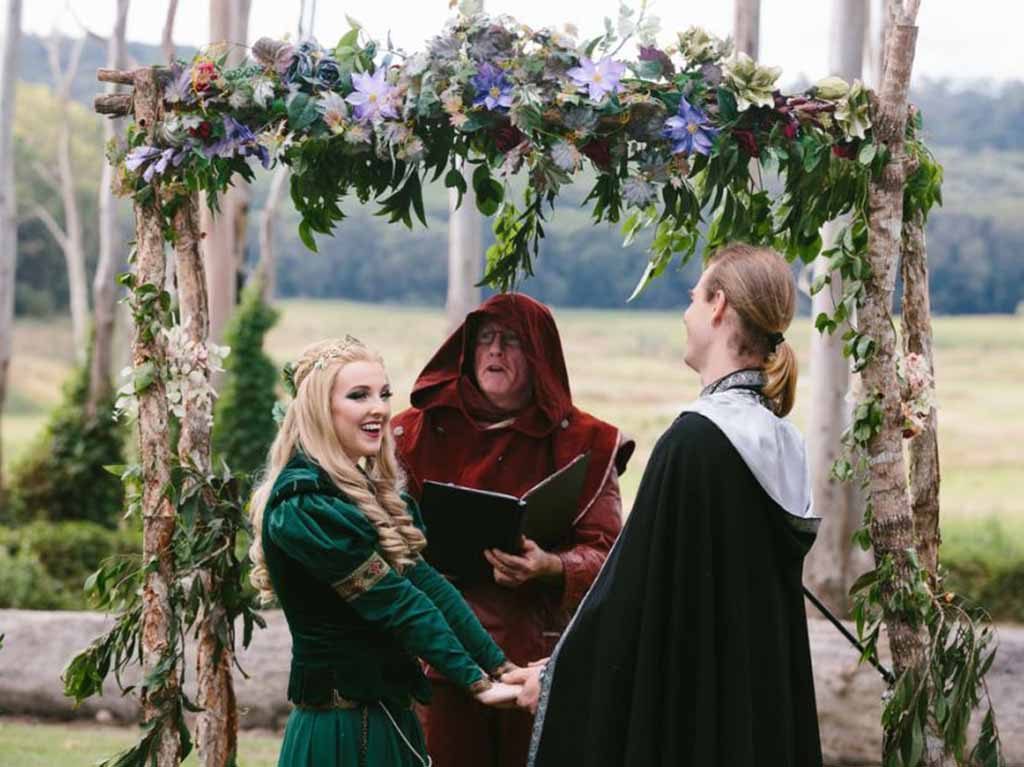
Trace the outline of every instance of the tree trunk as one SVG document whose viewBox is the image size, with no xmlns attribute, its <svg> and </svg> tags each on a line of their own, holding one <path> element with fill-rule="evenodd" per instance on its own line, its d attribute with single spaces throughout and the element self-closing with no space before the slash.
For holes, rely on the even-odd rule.
<svg viewBox="0 0 1024 767">
<path fill-rule="evenodd" d="M 290 168 L 282 163 L 275 171 L 264 207 L 260 215 L 259 244 L 260 252 L 255 277 L 258 283 L 264 302 L 269 303 L 273 298 L 276 286 L 276 259 L 274 249 L 274 226 L 279 206 L 290 177 Z"/>
<path fill-rule="evenodd" d="M 229 634 L 224 624 L 227 615 L 219 603 L 201 617 L 197 639 L 197 669 L 198 703 L 203 709 L 197 716 L 196 744 L 200 763 L 204 767 L 225 767 L 233 761 L 237 748 L 237 711 L 231 672 L 232 648 L 220 646 L 219 638 Z M 191 341 L 200 349 L 208 343 L 209 316 L 205 277 L 199 242 L 198 206 L 194 195 L 188 203 L 180 206 L 174 215 L 174 221 L 180 319 Z M 185 416 L 182 421 L 178 447 L 179 462 L 204 474 L 209 474 L 211 467 L 211 445 L 210 438 L 213 404 L 211 396 L 185 395 Z M 210 571 L 202 570 L 199 574 L 205 593 L 214 593 L 220 585 Z M 204 392 L 210 378 L 210 370 L 200 359 L 196 361 Z M 232 540 L 222 542 L 230 546 L 234 544 Z"/>
<path fill-rule="evenodd" d="M 260 214 L 259 229 L 259 259 L 254 276 L 264 303 L 271 303 L 276 289 L 276 255 L 274 249 L 274 230 L 279 206 L 290 177 L 290 168 L 282 163 L 275 171 L 264 207 Z M 300 0 L 300 8 L 296 40 L 302 41 L 311 35 L 316 15 L 316 0 L 307 6 L 306 0 Z"/>
<path fill-rule="evenodd" d="M 144 558 L 147 563 L 155 562 L 156 566 L 147 569 L 143 587 L 142 648 L 143 674 L 148 677 L 164 659 L 164 655 L 173 644 L 174 608 L 170 594 L 174 578 L 172 543 L 176 512 L 165 490 L 170 479 L 170 449 L 168 443 L 168 405 L 163 379 L 158 375 L 139 395 L 139 452 L 143 476 L 143 516 Z M 149 284 L 163 289 L 165 263 L 161 213 L 151 206 L 136 202 L 134 206 L 137 234 L 136 278 L 139 285 Z M 180 761 L 181 745 L 175 716 L 178 678 L 177 669 L 172 667 L 162 687 L 143 690 L 144 721 L 149 722 L 167 710 L 171 718 L 160 731 L 155 762 L 158 767 L 176 767 Z M 160 114 L 162 88 L 153 69 L 142 69 L 135 73 L 135 122 L 152 135 Z M 148 364 L 162 367 L 165 354 L 162 337 L 136 326 L 132 349 L 132 362 L 136 369 Z"/>
<path fill-rule="evenodd" d="M 161 48 L 166 62 L 169 64 L 173 61 L 175 54 L 175 47 L 173 39 L 173 30 L 177 12 L 178 0 L 170 0 L 162 32 L 161 43 Z"/>
<path fill-rule="evenodd" d="M 71 159 L 70 117 L 69 113 L 71 85 L 75 77 L 86 37 L 75 42 L 67 70 L 62 70 L 60 59 L 60 39 L 55 32 L 49 43 L 49 57 L 59 104 L 59 128 L 57 146 L 57 163 L 60 193 L 64 215 L 64 237 L 61 242 L 67 264 L 70 309 L 76 357 L 80 363 L 85 362 L 88 348 L 89 319 L 88 294 L 82 226 L 75 192 L 74 175 Z"/>
<path fill-rule="evenodd" d="M 482 238 L 483 218 L 477 209 L 471 179 L 467 179 L 467 189 L 460 207 L 456 209 L 458 194 L 456 190 L 450 190 L 448 260 L 448 283 L 446 305 L 447 328 L 450 332 L 463 322 L 467 314 L 481 302 L 481 291 L 477 286 L 482 276 Z"/>
<path fill-rule="evenodd" d="M 735 0 L 734 11 L 734 42 L 736 52 L 745 53 L 755 60 L 759 57 L 759 38 L 760 0 Z"/>
<path fill-rule="evenodd" d="M 848 591 L 855 579 L 870 568 L 869 556 L 851 542 L 851 535 L 860 526 L 864 508 L 862 495 L 855 483 L 839 482 L 831 478 L 831 467 L 841 451 L 841 436 L 850 419 L 850 405 L 847 400 L 850 380 L 849 363 L 842 354 L 842 337 L 849 327 L 845 321 L 831 334 L 811 332 L 809 369 L 811 406 L 808 433 L 808 455 L 811 472 L 814 507 L 823 522 L 805 565 L 805 578 L 810 588 L 834 611 L 842 615 L 848 612 Z M 861 76 L 868 0 L 832 0 L 832 37 L 830 73 L 851 82 Z M 830 284 L 812 297 L 811 322 L 821 313 L 830 313 L 843 293 L 841 273 L 832 271 Z M 841 222 L 831 222 L 822 229 L 822 240 L 826 247 L 832 246 L 841 227 Z M 828 259 L 820 257 L 812 264 L 815 279 L 828 273 Z"/>
<path fill-rule="evenodd" d="M 939 527 L 939 504 L 940 472 L 937 433 L 937 412 L 934 406 L 930 410 L 923 431 L 912 440 L 909 447 L 911 503 L 917 540 L 918 554 L 922 565 L 934 576 L 937 570 L 939 546 L 941 542 Z M 921 213 L 917 214 L 903 225 L 901 271 L 903 282 L 902 322 L 904 354 L 915 353 L 923 357 L 934 381 L 934 367 L 925 232 Z"/>
<path fill-rule="evenodd" d="M 463 322 L 467 314 L 481 302 L 481 291 L 477 284 L 482 280 L 482 263 L 483 257 L 482 234 L 484 219 L 476 207 L 472 181 L 465 169 L 464 163 L 460 159 L 459 168 L 465 178 L 467 190 L 463 196 L 462 205 L 457 208 L 458 190 L 449 190 L 449 203 L 448 277 L 446 303 L 446 319 L 447 331 L 451 332 Z M 478 12 L 484 12 L 484 0 L 480 0 Z"/>
<path fill-rule="evenodd" d="M 22 7 L 21 0 L 8 0 L 6 8 L 5 30 L 0 53 L 0 423 L 6 399 L 8 376 L 13 347 L 15 278 L 17 255 L 17 216 L 15 192 L 13 135 L 19 48 L 20 44 Z M 0 509 L 4 503 L 3 462 L 2 438 L 0 438 Z"/>
<path fill-rule="evenodd" d="M 110 163 L 103 163 L 98 198 L 99 224 L 99 254 L 93 285 L 94 329 L 89 392 L 86 404 L 86 415 L 91 418 L 95 416 L 99 402 L 109 396 L 112 390 L 111 370 L 112 366 L 112 350 L 116 311 L 116 294 L 115 275 L 120 259 L 116 256 L 120 252 L 117 222 L 117 207 L 112 188 L 114 169 Z M 116 21 L 108 44 L 107 67 L 113 69 L 124 69 L 126 65 L 125 30 L 130 0 L 118 0 Z M 123 119 L 114 118 L 104 121 L 104 144 L 115 138 L 120 139 L 124 131 Z M 106 89 L 108 93 L 118 92 L 119 86 L 111 82 Z"/>
<path fill-rule="evenodd" d="M 248 210 L 250 194 L 248 186 L 236 175 L 232 187 L 218 198 L 219 212 L 215 217 L 205 205 L 201 210 L 201 230 L 206 233 L 204 245 L 210 316 L 210 338 L 216 342 L 222 338 L 223 328 L 236 303 L 238 279 L 244 260 Z M 244 61 L 247 36 L 250 0 L 210 0 L 210 43 L 226 43 L 227 65 L 234 66 Z"/>
</svg>

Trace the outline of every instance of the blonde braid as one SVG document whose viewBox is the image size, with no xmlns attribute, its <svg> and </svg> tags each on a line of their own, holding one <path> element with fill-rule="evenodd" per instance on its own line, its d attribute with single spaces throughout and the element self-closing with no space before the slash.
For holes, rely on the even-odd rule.
<svg viewBox="0 0 1024 767">
<path fill-rule="evenodd" d="M 394 441 L 389 424 L 383 431 L 381 449 L 376 457 L 367 459 L 367 474 L 363 473 L 345 454 L 334 430 L 330 402 L 335 376 L 340 369 L 351 362 L 366 361 L 384 364 L 381 356 L 350 336 L 342 340 L 326 340 L 311 345 L 305 349 L 292 370 L 295 395 L 269 453 L 264 479 L 254 492 L 250 505 L 254 539 L 249 551 L 253 566 L 249 579 L 260 591 L 262 601 L 269 601 L 273 596 L 263 554 L 261 538 L 263 514 L 274 484 L 280 472 L 298 449 L 320 466 L 347 498 L 360 510 L 376 529 L 381 553 L 392 567 L 400 571 L 415 563 L 418 554 L 426 545 L 426 539 L 413 522 L 400 495 L 404 481 L 395 453 Z"/>
</svg>

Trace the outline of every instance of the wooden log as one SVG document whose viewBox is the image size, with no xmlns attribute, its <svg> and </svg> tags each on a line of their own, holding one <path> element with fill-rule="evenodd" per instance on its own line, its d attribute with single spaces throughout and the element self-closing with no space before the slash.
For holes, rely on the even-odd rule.
<svg viewBox="0 0 1024 767">
<path fill-rule="evenodd" d="M 94 100 L 94 109 L 98 114 L 105 115 L 115 118 L 128 116 L 132 113 L 133 105 L 133 95 L 130 93 L 112 93 L 97 95 Z"/>
<path fill-rule="evenodd" d="M 135 79 L 135 71 L 106 68 L 99 68 L 97 71 L 97 81 L 126 85 L 134 85 Z"/>
</svg>

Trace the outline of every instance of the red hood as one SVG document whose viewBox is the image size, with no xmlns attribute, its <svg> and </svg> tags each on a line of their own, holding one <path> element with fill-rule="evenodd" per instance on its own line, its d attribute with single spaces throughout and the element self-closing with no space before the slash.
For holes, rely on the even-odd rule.
<svg viewBox="0 0 1024 767">
<path fill-rule="evenodd" d="M 426 411 L 439 407 L 459 408 L 468 416 L 493 410 L 475 382 L 473 349 L 471 343 L 478 328 L 488 319 L 506 326 L 521 338 L 523 351 L 531 368 L 533 380 L 533 400 L 524 410 L 516 414 L 516 429 L 532 436 L 540 436 L 551 433 L 572 411 L 572 401 L 567 372 L 559 334 L 550 310 L 543 304 L 523 294 L 497 294 L 468 315 L 464 323 L 451 334 L 421 372 L 414 385 L 411 397 L 413 407 Z"/>
</svg>

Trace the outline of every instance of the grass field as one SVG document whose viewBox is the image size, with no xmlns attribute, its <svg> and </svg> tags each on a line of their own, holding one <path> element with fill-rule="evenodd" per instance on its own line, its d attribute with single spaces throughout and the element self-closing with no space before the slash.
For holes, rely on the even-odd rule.
<svg viewBox="0 0 1024 767">
<path fill-rule="evenodd" d="M 1024 498 L 1016 488 L 1024 467 L 1024 424 L 1020 383 L 1024 376 L 1024 321 L 1018 316 L 942 317 L 935 319 L 942 483 L 942 514 L 951 527 L 993 516 L 1024 535 Z M 638 450 L 622 485 L 627 501 L 633 494 L 652 445 L 682 404 L 698 394 L 698 378 L 682 364 L 683 332 L 679 314 L 567 310 L 556 311 L 577 405 L 620 427 L 637 440 Z M 281 302 L 282 320 L 269 336 L 269 352 L 282 363 L 312 340 L 351 333 L 383 351 L 396 392 L 396 408 L 405 407 L 414 377 L 445 334 L 442 312 L 430 309 L 334 302 L 293 300 Z M 42 426 L 49 410 L 59 400 L 61 384 L 70 369 L 73 351 L 66 321 L 25 321 L 17 325 L 11 387 L 3 419 L 4 460 L 8 467 Z M 799 320 L 788 335 L 797 349 L 804 372 L 793 419 L 802 428 L 809 387 L 806 359 L 811 328 L 807 319 Z"/>
<path fill-rule="evenodd" d="M 134 728 L 95 725 L 82 723 L 47 723 L 0 718 L 0 767 L 84 767 L 95 764 L 99 759 L 109 757 L 137 741 L 139 731 Z M 281 740 L 280 735 L 266 732 L 244 731 L 239 735 L 239 767 L 273 767 L 276 763 Z M 194 751 L 182 764 L 186 767 L 193 767 L 199 763 Z"/>
</svg>

